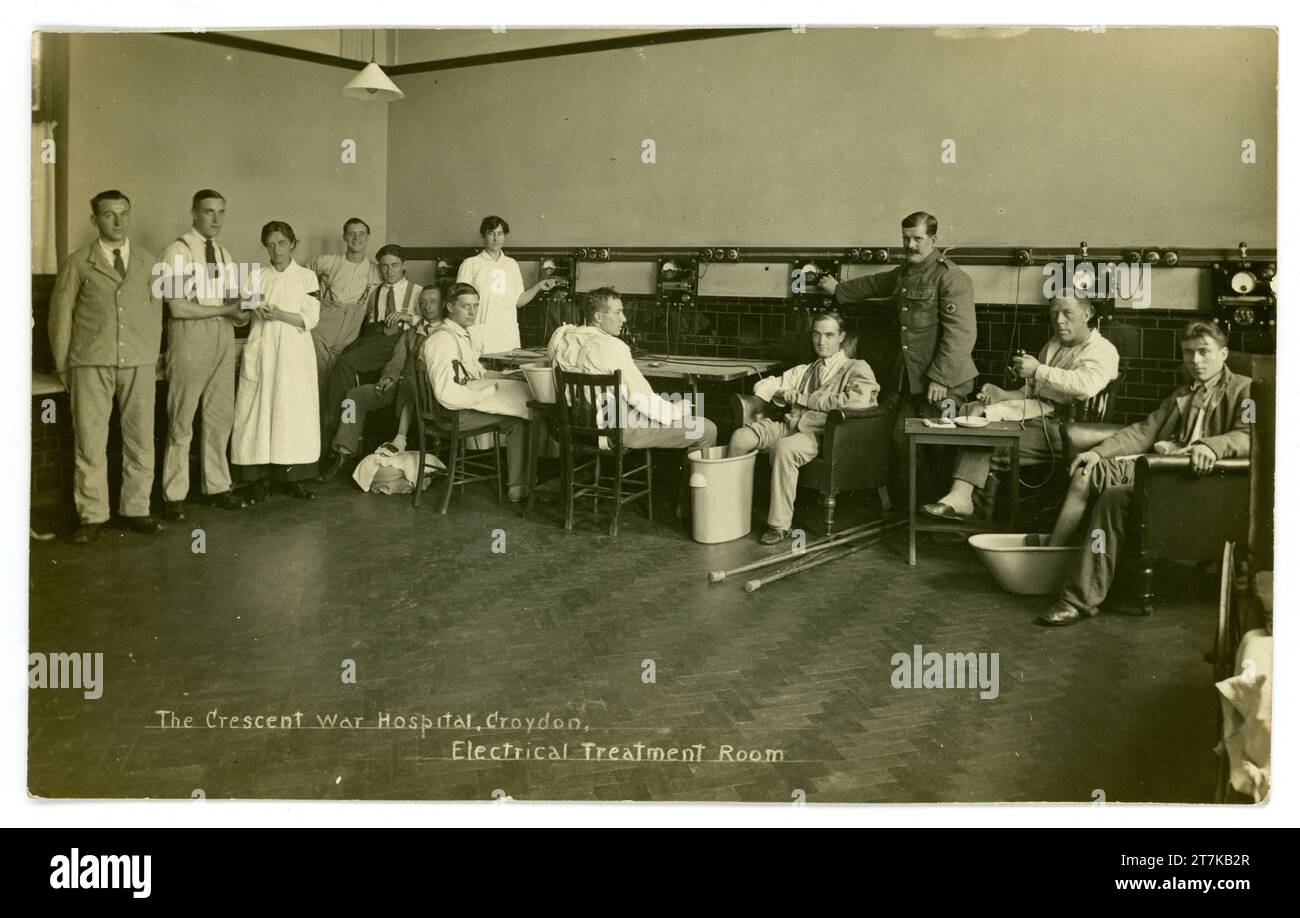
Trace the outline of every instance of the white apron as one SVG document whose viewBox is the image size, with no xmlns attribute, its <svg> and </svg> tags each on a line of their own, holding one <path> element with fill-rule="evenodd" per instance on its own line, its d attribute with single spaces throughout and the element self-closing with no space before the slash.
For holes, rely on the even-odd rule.
<svg viewBox="0 0 1300 918">
<path fill-rule="evenodd" d="M 238 465 L 301 465 L 317 462 L 320 454 L 319 402 L 316 358 L 311 331 L 319 319 L 319 302 L 310 294 L 319 288 L 315 273 L 292 261 L 283 273 L 266 264 L 261 267 L 261 301 L 303 316 L 306 327 L 301 329 L 284 322 L 255 318 L 241 358 L 230 459 Z"/>
<path fill-rule="evenodd" d="M 520 347 L 520 336 L 517 315 L 517 303 L 525 289 L 518 263 L 504 252 L 496 261 L 481 252 L 461 263 L 456 282 L 471 283 L 479 293 L 480 301 L 476 324 L 471 330 L 471 335 L 481 348 L 481 353 L 490 354 L 514 350 Z"/>
</svg>

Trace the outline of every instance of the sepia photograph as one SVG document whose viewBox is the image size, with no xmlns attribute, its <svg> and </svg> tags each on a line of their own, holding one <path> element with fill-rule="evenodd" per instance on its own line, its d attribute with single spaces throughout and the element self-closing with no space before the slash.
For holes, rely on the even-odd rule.
<svg viewBox="0 0 1300 918">
<path fill-rule="evenodd" d="M 1264 804 L 1270 801 L 1279 239 L 1279 28 L 1264 26 L 889 25 L 340 27 L 303 10 L 295 28 L 39 29 L 31 34 L 30 502 L 27 577 L 27 796 L 72 799 L 820 804 Z"/>
</svg>

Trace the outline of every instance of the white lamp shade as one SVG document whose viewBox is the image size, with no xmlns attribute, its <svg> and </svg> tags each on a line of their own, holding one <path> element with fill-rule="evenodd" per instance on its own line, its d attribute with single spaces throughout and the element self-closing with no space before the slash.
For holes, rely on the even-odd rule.
<svg viewBox="0 0 1300 918">
<path fill-rule="evenodd" d="M 346 97 L 370 101 L 396 101 L 404 98 L 404 93 L 390 80 L 377 63 L 372 61 L 343 88 L 342 92 Z"/>
</svg>

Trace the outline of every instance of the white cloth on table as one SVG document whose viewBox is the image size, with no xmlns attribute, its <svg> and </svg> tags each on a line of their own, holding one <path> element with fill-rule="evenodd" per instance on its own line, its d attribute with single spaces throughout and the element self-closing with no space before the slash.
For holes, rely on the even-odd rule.
<svg viewBox="0 0 1300 918">
<path fill-rule="evenodd" d="M 517 315 L 518 301 L 525 289 L 518 262 L 503 252 L 495 261 L 483 251 L 461 262 L 457 276 L 457 283 L 470 283 L 479 293 L 479 307 L 473 333 L 481 353 L 497 353 L 518 349 L 521 343 Z"/>
<path fill-rule="evenodd" d="M 310 331 L 319 319 L 319 304 L 312 294 L 318 290 L 317 276 L 292 260 L 283 273 L 268 265 L 260 267 L 260 302 L 303 316 L 304 329 L 278 320 L 264 320 L 255 316 L 242 354 L 231 444 L 231 462 L 241 465 L 302 465 L 319 460 L 320 441 L 316 355 Z"/>
</svg>

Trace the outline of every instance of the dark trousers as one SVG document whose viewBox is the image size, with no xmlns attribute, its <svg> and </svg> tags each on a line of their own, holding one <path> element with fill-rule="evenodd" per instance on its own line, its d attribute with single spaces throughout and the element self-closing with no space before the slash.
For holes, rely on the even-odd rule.
<svg viewBox="0 0 1300 918">
<path fill-rule="evenodd" d="M 1077 561 L 1062 590 L 1061 599 L 1078 609 L 1094 609 L 1105 600 L 1115 581 L 1127 532 L 1128 517 L 1134 492 L 1135 461 L 1110 459 L 1099 462 L 1093 469 L 1090 485 L 1094 497 L 1087 526 Z"/>
<path fill-rule="evenodd" d="M 339 424 L 337 432 L 332 441 L 333 452 L 342 450 L 354 456 L 359 455 L 361 441 L 369 413 L 392 406 L 397 402 L 398 388 L 396 384 L 383 393 L 379 393 L 375 384 L 371 383 L 353 387 L 348 391 L 347 398 L 353 400 L 355 407 L 355 416 Z"/>
<path fill-rule="evenodd" d="M 358 374 L 381 371 L 390 359 L 394 350 L 402 339 L 401 335 L 388 335 L 376 333 L 358 339 L 337 360 L 330 369 L 321 399 L 321 432 L 324 445 L 332 442 L 342 420 L 343 404 L 349 391 L 358 385 Z"/>
</svg>

